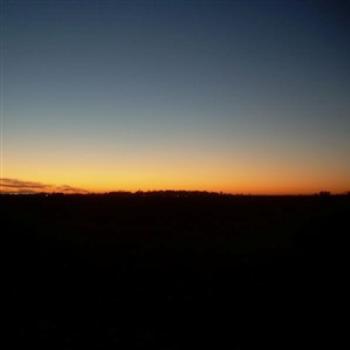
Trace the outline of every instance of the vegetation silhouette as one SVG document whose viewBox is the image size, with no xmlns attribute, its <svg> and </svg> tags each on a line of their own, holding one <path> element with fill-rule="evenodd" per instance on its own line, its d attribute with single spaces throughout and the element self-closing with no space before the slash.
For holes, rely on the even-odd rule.
<svg viewBox="0 0 350 350">
<path fill-rule="evenodd" d="M 12 280 L 8 285 L 13 318 L 14 344 L 21 347 L 31 345 L 36 348 L 55 349 L 72 348 L 175 349 L 210 347 L 236 349 L 277 348 L 289 349 L 302 348 L 316 348 L 322 345 L 334 346 L 337 338 L 331 330 L 338 320 L 332 310 L 341 308 L 344 300 L 342 293 L 347 274 L 345 261 L 348 253 L 344 251 L 349 230 L 350 200 L 349 195 L 327 195 L 301 196 L 238 196 L 204 192 L 159 191 L 155 192 L 113 192 L 106 194 L 75 195 L 71 194 L 1 195 L 2 220 L 1 224 L 3 237 L 10 237 L 10 243 L 6 248 L 10 254 L 9 270 Z"/>
</svg>

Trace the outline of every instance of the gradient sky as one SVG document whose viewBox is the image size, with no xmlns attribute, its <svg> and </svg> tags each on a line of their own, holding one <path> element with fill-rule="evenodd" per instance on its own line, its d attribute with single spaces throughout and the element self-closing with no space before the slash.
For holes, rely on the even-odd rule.
<svg viewBox="0 0 350 350">
<path fill-rule="evenodd" d="M 350 7 L 346 1 L 135 1 L 1 0 L 2 118 L 1 177 L 59 185 L 68 185 L 95 191 L 169 189 L 202 190 L 248 193 L 304 193 L 326 190 L 337 192 L 350 190 Z"/>
</svg>

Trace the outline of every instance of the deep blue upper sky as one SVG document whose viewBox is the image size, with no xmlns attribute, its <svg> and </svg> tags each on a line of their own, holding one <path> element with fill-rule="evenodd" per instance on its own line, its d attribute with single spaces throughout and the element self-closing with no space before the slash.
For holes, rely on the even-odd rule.
<svg viewBox="0 0 350 350">
<path fill-rule="evenodd" d="M 251 191 L 275 190 L 268 179 L 281 177 L 286 179 L 285 190 L 312 190 L 324 185 L 338 190 L 350 184 L 350 22 L 348 1 L 88 1 L 58 1 L 2 1 L 2 40 L 4 120 L 4 173 L 9 177 L 33 176 L 39 172 L 38 180 L 66 181 L 73 184 L 104 187 L 113 186 L 128 187 L 127 181 L 117 181 L 132 170 L 147 178 L 147 182 L 135 177 L 130 186 L 161 187 L 196 187 L 195 171 L 202 172 L 205 179 L 197 185 L 205 189 L 249 190 L 249 184 L 242 183 L 245 173 L 252 183 Z M 70 170 L 78 161 L 85 174 L 73 177 Z M 95 173 L 96 179 L 88 179 L 87 171 Z M 284 191 L 281 182 L 275 189 Z"/>
</svg>

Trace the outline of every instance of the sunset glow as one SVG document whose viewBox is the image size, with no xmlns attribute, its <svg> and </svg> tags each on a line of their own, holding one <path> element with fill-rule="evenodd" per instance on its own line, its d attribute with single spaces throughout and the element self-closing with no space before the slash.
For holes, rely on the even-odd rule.
<svg viewBox="0 0 350 350">
<path fill-rule="evenodd" d="M 1 54 L 5 73 L 1 76 L 3 89 L 1 168 L 1 178 L 45 184 L 47 192 L 68 186 L 92 192 L 152 190 L 193 190 L 253 194 L 299 194 L 314 193 L 324 190 L 339 194 L 350 190 L 350 56 L 348 28 L 331 8 L 323 9 L 305 2 L 291 2 L 282 6 L 277 2 L 214 2 L 175 2 L 171 5 L 160 2 L 101 2 L 89 1 L 59 2 L 11 1 L 4 4 L 3 40 L 6 50 Z M 1 191 L 8 191 L 3 182 Z"/>
</svg>

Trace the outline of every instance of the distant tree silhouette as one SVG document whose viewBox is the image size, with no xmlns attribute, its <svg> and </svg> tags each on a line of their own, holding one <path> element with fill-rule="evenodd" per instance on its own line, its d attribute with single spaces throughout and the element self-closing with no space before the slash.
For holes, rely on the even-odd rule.
<svg viewBox="0 0 350 350">
<path fill-rule="evenodd" d="M 331 196 L 331 193 L 328 191 L 320 191 L 319 194 L 319 196 L 323 197 L 327 197 Z"/>
</svg>

